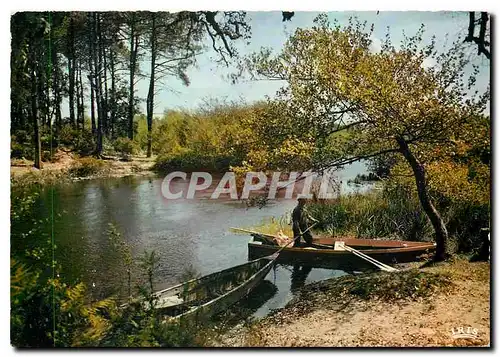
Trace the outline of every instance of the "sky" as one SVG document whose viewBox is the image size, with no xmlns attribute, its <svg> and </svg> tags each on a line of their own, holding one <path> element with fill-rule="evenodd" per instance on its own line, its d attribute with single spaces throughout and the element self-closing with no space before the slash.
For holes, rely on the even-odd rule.
<svg viewBox="0 0 500 357">
<path fill-rule="evenodd" d="M 262 99 L 267 95 L 271 96 L 284 84 L 276 81 L 243 81 L 234 85 L 223 77 L 235 70 L 218 64 L 211 59 L 215 57 L 214 51 L 210 48 L 198 57 L 196 67 L 191 67 L 187 72 L 191 84 L 187 87 L 174 77 L 167 78 L 156 96 L 155 115 L 161 115 L 165 110 L 182 108 L 189 109 L 195 109 L 211 98 L 216 98 L 220 100 L 243 100 L 247 103 Z M 468 13 L 464 12 L 385 12 L 381 11 L 378 15 L 376 12 L 328 12 L 330 21 L 336 20 L 342 25 L 347 23 L 349 17 L 356 16 L 362 21 L 374 24 L 373 41 L 372 45 L 374 49 L 380 46 L 380 40 L 385 38 L 388 26 L 394 44 L 400 43 L 403 31 L 408 35 L 414 34 L 423 22 L 426 29 L 424 36 L 424 41 L 428 41 L 432 35 L 436 35 L 436 42 L 438 47 L 450 45 L 453 40 L 466 37 L 468 22 Z M 279 52 L 290 35 L 298 28 L 312 27 L 314 18 L 320 13 L 316 12 L 296 12 L 291 21 L 282 22 L 281 11 L 272 12 L 248 12 L 252 33 L 247 46 L 246 39 L 237 44 L 239 55 L 243 56 L 259 50 L 262 47 L 269 47 L 275 52 Z M 476 63 L 480 65 L 481 69 L 477 85 L 484 89 L 489 81 L 489 61 L 482 55 L 477 57 Z M 138 95 L 142 98 L 147 97 L 148 83 L 146 79 L 138 84 Z M 145 103 L 141 103 L 142 109 L 145 113 Z M 472 52 L 476 51 L 474 46 L 470 45 Z"/>
</svg>

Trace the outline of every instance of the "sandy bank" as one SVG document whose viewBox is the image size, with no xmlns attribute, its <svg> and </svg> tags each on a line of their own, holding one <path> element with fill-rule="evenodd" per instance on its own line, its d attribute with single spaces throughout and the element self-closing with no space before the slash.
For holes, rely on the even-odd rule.
<svg viewBox="0 0 500 357">
<path fill-rule="evenodd" d="M 462 258 L 451 262 L 444 263 L 416 271 L 438 277 L 443 276 L 446 283 L 434 289 L 426 296 L 417 293 L 408 295 L 408 286 L 401 287 L 401 283 L 389 283 L 394 285 L 394 292 L 400 291 L 404 297 L 397 298 L 398 294 L 390 292 L 387 299 L 382 290 L 367 299 L 348 293 L 339 293 L 340 285 L 333 287 L 326 283 L 312 284 L 315 288 L 306 288 L 303 293 L 278 312 L 248 327 L 239 327 L 222 336 L 214 345 L 221 346 L 276 347 L 304 347 L 413 346 L 487 346 L 490 342 L 490 264 L 484 262 L 470 263 Z M 454 338 L 452 331 L 458 332 L 461 327 L 466 331 L 477 332 L 472 338 Z"/>
</svg>

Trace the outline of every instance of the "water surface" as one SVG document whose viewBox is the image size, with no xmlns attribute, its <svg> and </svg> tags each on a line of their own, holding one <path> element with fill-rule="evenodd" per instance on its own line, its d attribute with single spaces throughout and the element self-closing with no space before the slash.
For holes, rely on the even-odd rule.
<svg viewBox="0 0 500 357">
<path fill-rule="evenodd" d="M 229 227 L 248 227 L 258 225 L 262 220 L 271 216 L 280 217 L 291 211 L 296 204 L 294 200 L 278 199 L 261 208 L 249 207 L 238 201 L 201 199 L 195 200 L 166 201 L 161 194 L 162 177 L 132 177 L 81 181 L 58 187 L 54 190 L 53 201 L 49 192 L 41 203 L 40 216 L 48 216 L 52 203 L 56 217 L 54 231 L 57 246 L 56 259 L 63 267 L 63 273 L 69 278 L 80 278 L 89 286 L 91 297 L 96 299 L 115 294 L 123 297 L 126 292 L 127 278 L 123 257 L 110 245 L 107 232 L 109 223 L 113 223 L 131 250 L 135 262 L 146 251 L 154 250 L 160 259 L 155 278 L 155 289 L 163 289 L 185 280 L 188 272 L 204 275 L 239 264 L 247 262 L 247 243 L 251 237 L 231 232 Z M 255 316 L 263 316 L 272 309 L 281 307 L 293 297 L 293 291 L 303 284 L 345 274 L 337 270 L 316 269 L 301 271 L 299 267 L 277 266 L 275 270 L 270 272 L 266 279 L 277 287 L 277 292 L 255 312 Z M 346 181 L 365 171 L 363 163 L 350 166 L 340 173 L 343 193 L 353 190 Z M 141 270 L 134 267 L 133 274 L 134 283 L 142 279 Z"/>
</svg>

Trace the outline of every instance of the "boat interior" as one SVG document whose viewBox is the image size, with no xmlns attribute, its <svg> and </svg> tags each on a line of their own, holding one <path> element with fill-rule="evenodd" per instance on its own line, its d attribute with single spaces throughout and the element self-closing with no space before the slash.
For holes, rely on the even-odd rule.
<svg viewBox="0 0 500 357">
<path fill-rule="evenodd" d="M 313 247 L 326 249 L 330 248 L 333 249 L 335 245 L 335 242 L 344 242 L 344 244 L 358 250 L 390 249 L 399 248 L 428 246 L 431 247 L 435 244 L 431 242 L 419 242 L 395 240 L 381 239 L 346 238 L 342 237 L 314 236 L 313 239 Z M 269 237 L 261 235 L 253 234 L 253 241 L 260 242 L 263 244 L 276 245 Z M 306 247 L 305 243 L 301 242 L 298 247 Z"/>
<path fill-rule="evenodd" d="M 209 275 L 199 279 L 194 279 L 185 283 L 156 293 L 157 301 L 155 308 L 161 310 L 164 315 L 174 316 L 187 311 L 192 307 L 201 305 L 214 299 L 230 291 L 243 282 L 247 280 L 266 265 L 269 261 L 265 259 L 258 260 L 244 264 Z"/>
</svg>

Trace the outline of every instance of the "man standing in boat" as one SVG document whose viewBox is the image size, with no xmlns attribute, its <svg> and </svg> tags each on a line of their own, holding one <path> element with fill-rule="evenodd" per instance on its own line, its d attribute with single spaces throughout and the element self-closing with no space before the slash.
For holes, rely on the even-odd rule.
<svg viewBox="0 0 500 357">
<path fill-rule="evenodd" d="M 308 247 L 312 246 L 313 240 L 312 234 L 309 229 L 310 223 L 309 221 L 317 222 L 317 220 L 311 217 L 307 212 L 305 207 L 307 200 L 303 197 L 299 197 L 297 206 L 294 209 L 292 213 L 292 224 L 293 232 L 295 240 L 293 246 L 296 247 L 300 246 L 300 236 L 304 239 Z"/>
</svg>

